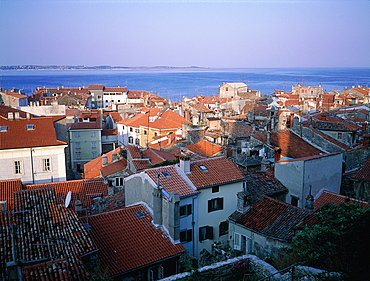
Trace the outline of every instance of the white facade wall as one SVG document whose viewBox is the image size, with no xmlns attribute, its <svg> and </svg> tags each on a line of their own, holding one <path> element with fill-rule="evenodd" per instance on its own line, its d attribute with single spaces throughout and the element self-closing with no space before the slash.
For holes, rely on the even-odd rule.
<svg viewBox="0 0 370 281">
<path fill-rule="evenodd" d="M 121 145 L 127 145 L 129 144 L 134 145 L 140 145 L 141 134 L 140 133 L 140 128 L 127 126 L 123 124 L 117 124 L 118 136 L 118 144 Z"/>
<path fill-rule="evenodd" d="M 127 92 L 104 92 L 103 97 L 103 103 L 104 107 L 107 107 L 113 104 L 120 103 L 127 103 Z"/>
<path fill-rule="evenodd" d="M 37 147 L 32 148 L 32 158 L 31 155 L 31 148 L 12 149 L 2 150 L 0 152 L 0 180 L 19 178 L 21 179 L 23 183 L 40 183 L 56 181 L 65 181 L 66 179 L 65 149 L 66 145 L 57 146 Z M 43 164 L 43 159 L 50 159 L 50 171 L 44 171 Z M 22 172 L 19 174 L 15 174 L 15 161 L 20 161 Z M 33 163 L 33 178 L 32 175 L 32 169 L 31 158 Z"/>
<path fill-rule="evenodd" d="M 237 193 L 243 190 L 243 181 L 232 183 L 219 186 L 219 192 L 212 193 L 212 188 L 208 188 L 200 189 L 200 194 L 198 195 L 199 205 L 198 212 L 199 216 L 198 221 L 198 227 L 197 231 L 199 236 L 199 228 L 205 226 L 209 226 L 213 227 L 213 235 L 214 239 L 207 239 L 200 242 L 198 237 L 197 244 L 198 242 L 198 255 L 204 248 L 211 253 L 212 251 L 212 244 L 217 241 L 226 241 L 228 238 L 228 234 L 226 235 L 219 236 L 219 226 L 221 222 L 227 221 L 228 217 L 237 209 Z M 208 201 L 216 198 L 223 198 L 223 209 L 211 212 L 208 212 Z"/>
</svg>

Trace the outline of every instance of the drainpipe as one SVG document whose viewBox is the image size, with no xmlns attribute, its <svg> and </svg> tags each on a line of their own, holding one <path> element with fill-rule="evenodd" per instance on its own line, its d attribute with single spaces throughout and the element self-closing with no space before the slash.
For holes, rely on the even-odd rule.
<svg viewBox="0 0 370 281">
<path fill-rule="evenodd" d="M 35 183 L 34 175 L 34 171 L 33 156 L 33 150 L 34 149 L 30 148 L 31 164 L 32 181 L 34 185 Z"/>
</svg>

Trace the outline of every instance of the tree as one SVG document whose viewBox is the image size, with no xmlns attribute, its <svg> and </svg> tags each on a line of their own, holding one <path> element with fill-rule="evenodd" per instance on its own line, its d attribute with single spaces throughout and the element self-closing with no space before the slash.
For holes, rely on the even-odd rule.
<svg viewBox="0 0 370 281">
<path fill-rule="evenodd" d="M 315 215 L 320 223 L 312 226 L 306 226 L 295 238 L 290 249 L 291 253 L 301 261 L 308 265 L 330 271 L 340 272 L 345 280 L 365 280 L 369 277 L 370 238 L 370 209 L 359 209 L 357 204 L 347 204 L 333 205 L 327 204 L 320 209 Z"/>
</svg>

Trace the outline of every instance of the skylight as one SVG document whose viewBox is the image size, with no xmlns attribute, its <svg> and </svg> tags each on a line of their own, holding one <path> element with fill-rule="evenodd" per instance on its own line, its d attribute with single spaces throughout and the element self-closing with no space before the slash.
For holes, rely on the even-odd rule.
<svg viewBox="0 0 370 281">
<path fill-rule="evenodd" d="M 199 167 L 203 172 L 208 171 L 208 168 L 205 166 L 204 165 L 200 165 Z"/>
<path fill-rule="evenodd" d="M 163 171 L 162 173 L 165 177 L 169 178 L 167 177 L 171 177 L 171 174 L 167 171 Z"/>
<path fill-rule="evenodd" d="M 142 211 L 136 211 L 135 213 L 138 218 L 144 218 L 145 216 L 144 212 Z"/>
</svg>

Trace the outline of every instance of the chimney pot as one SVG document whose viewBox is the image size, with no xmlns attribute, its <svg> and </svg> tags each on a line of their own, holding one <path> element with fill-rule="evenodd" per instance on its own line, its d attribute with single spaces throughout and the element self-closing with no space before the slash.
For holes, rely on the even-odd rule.
<svg viewBox="0 0 370 281">
<path fill-rule="evenodd" d="M 182 155 L 178 158 L 180 159 L 180 169 L 186 174 L 190 173 L 191 172 L 190 169 L 190 157 L 186 155 Z"/>
</svg>

